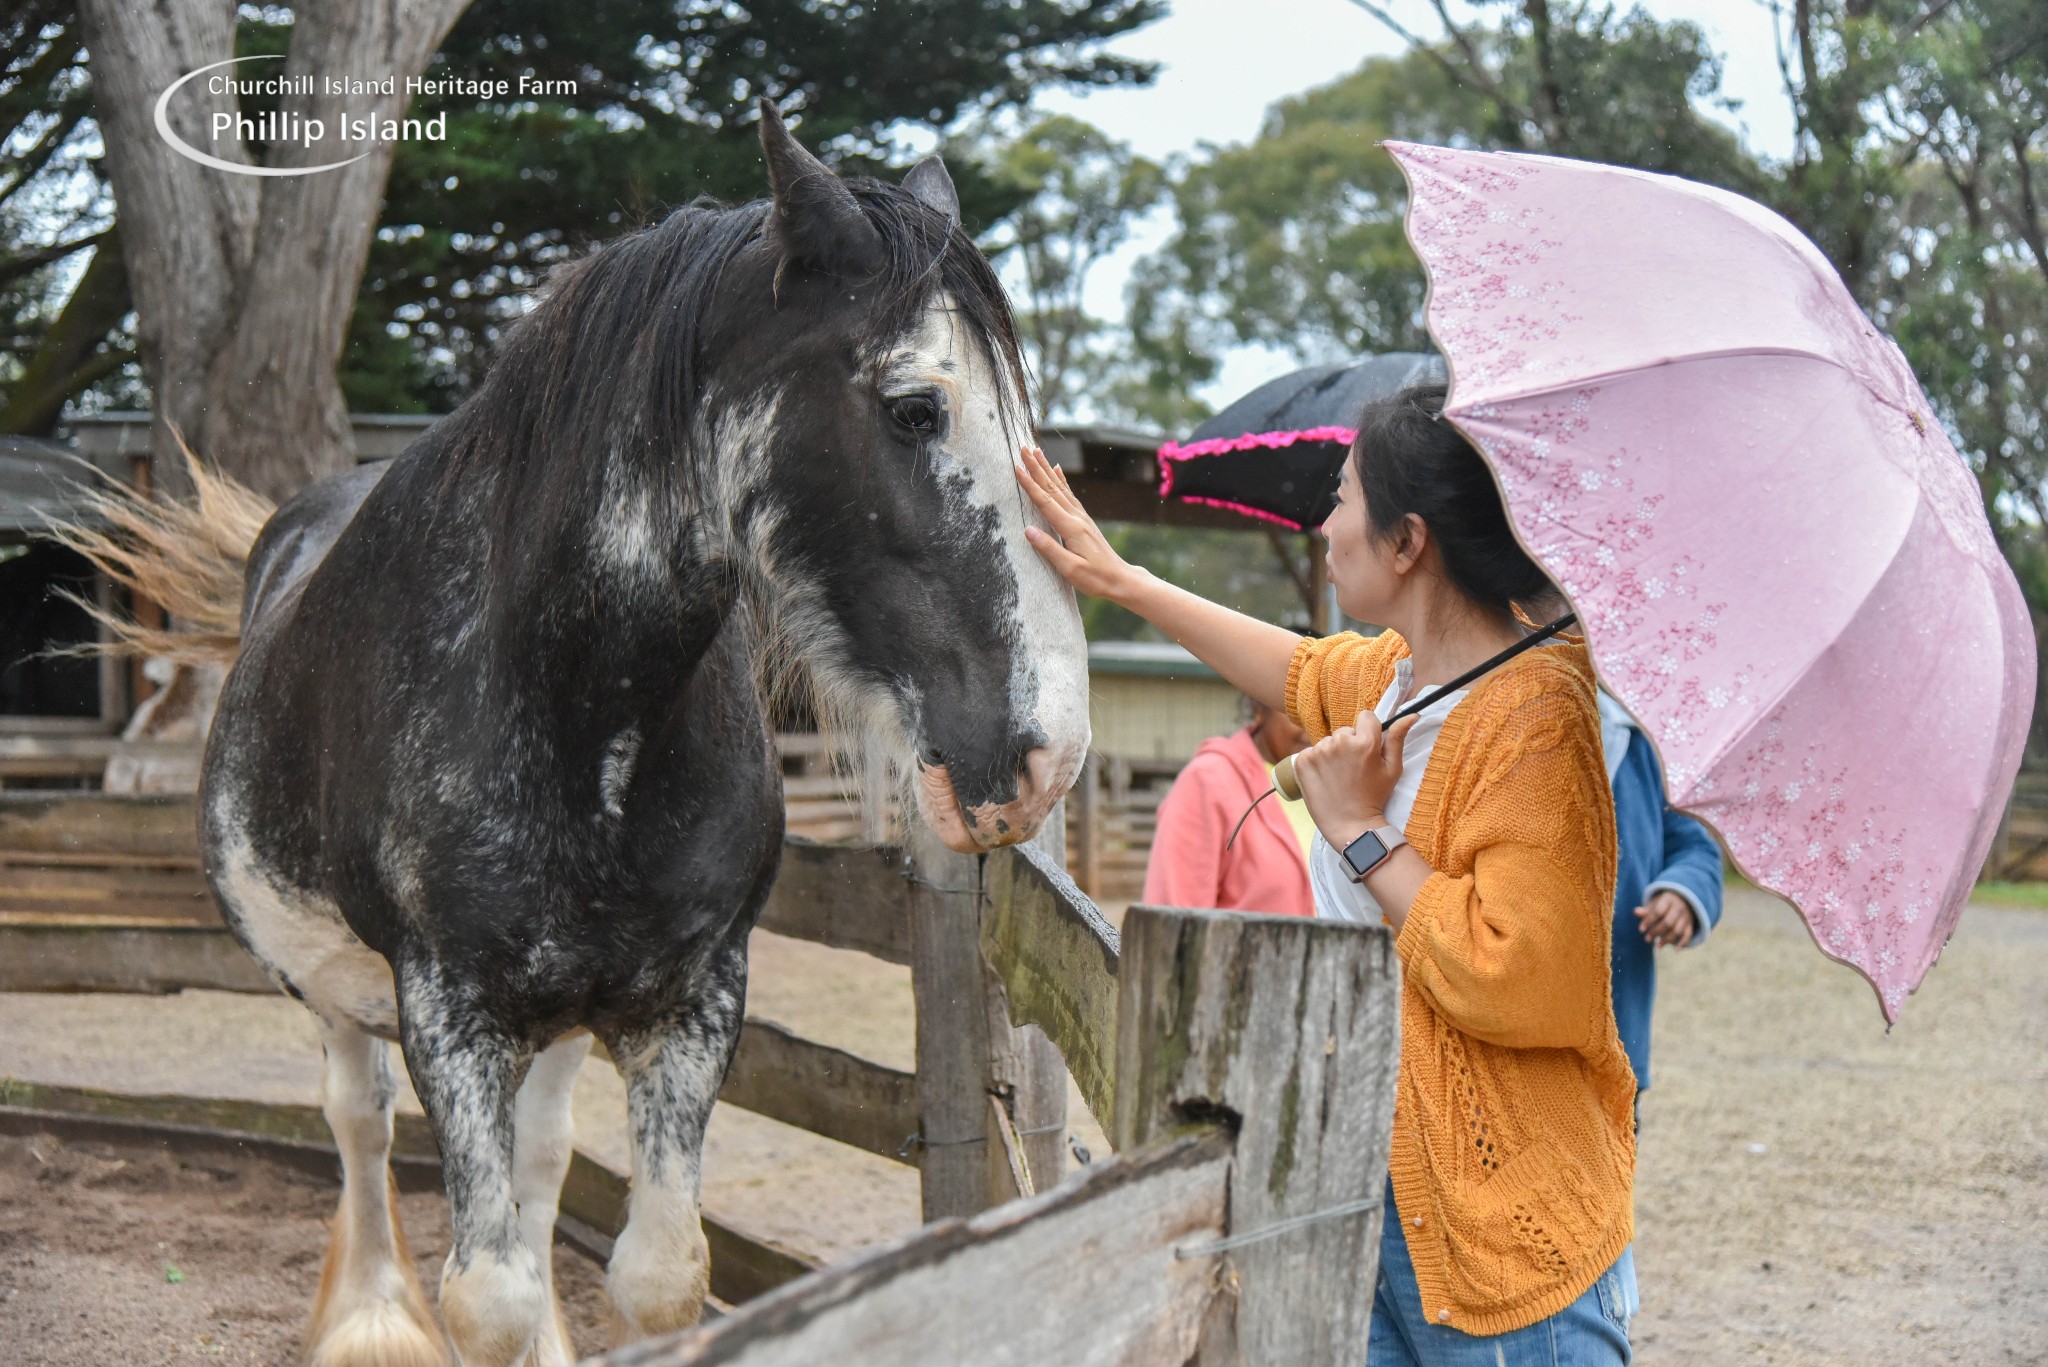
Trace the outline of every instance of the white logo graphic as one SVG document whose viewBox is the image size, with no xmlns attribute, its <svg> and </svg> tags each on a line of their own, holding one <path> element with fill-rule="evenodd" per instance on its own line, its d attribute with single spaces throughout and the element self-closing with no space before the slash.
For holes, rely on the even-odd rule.
<svg viewBox="0 0 2048 1367">
<path fill-rule="evenodd" d="M 210 155 L 193 147 L 178 136 L 169 123 L 167 108 L 170 99 L 186 83 L 209 71 L 242 62 L 281 59 L 274 56 L 252 56 L 225 60 L 197 69 L 173 82 L 160 96 L 154 107 L 154 122 L 159 135 L 174 151 L 196 163 L 231 173 L 256 176 L 292 176 L 313 174 L 346 166 L 369 155 L 368 151 L 347 159 L 314 166 L 278 168 L 239 163 Z"/>
</svg>

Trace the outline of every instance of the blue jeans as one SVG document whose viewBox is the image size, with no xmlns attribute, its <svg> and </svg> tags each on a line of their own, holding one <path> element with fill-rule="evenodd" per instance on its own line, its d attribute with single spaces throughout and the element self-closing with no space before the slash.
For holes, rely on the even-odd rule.
<svg viewBox="0 0 2048 1367">
<path fill-rule="evenodd" d="M 1368 1350 L 1368 1367 L 1625 1367 L 1633 1360 L 1626 1327 L 1638 1305 L 1632 1246 L 1577 1301 L 1537 1323 L 1501 1335 L 1476 1336 L 1429 1321 L 1421 1304 L 1420 1292 L 1389 1181 Z"/>
</svg>

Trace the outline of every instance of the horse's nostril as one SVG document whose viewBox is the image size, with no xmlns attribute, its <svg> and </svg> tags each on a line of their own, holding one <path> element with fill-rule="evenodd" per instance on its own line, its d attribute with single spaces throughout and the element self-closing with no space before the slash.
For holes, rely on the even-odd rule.
<svg viewBox="0 0 2048 1367">
<path fill-rule="evenodd" d="M 1057 758 L 1052 748 L 1040 745 L 1029 749 L 1023 756 L 1018 777 L 1019 797 L 1028 800 L 1043 798 L 1058 787 Z"/>
<path fill-rule="evenodd" d="M 941 768 L 945 767 L 942 757 L 936 748 L 927 746 L 918 752 L 919 763 L 931 768 Z"/>
</svg>

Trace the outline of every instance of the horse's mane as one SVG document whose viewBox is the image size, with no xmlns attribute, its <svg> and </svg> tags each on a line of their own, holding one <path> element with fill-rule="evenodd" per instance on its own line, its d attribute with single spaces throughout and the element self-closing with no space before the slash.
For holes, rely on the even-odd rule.
<svg viewBox="0 0 2048 1367">
<path fill-rule="evenodd" d="M 478 392 L 444 424 L 442 477 L 452 484 L 493 485 L 500 501 L 494 523 L 505 530 L 540 531 L 589 496 L 609 460 L 646 460 L 649 470 L 676 471 L 686 500 L 704 478 L 706 453 L 695 439 L 709 361 L 705 348 L 721 276 L 771 230 L 767 199 L 733 207 L 701 199 L 556 271 L 545 301 L 512 329 Z M 867 343 L 879 350 L 913 329 L 935 295 L 949 295 L 985 359 L 1008 383 L 1001 387 L 1005 418 L 1017 420 L 1028 383 L 1008 300 L 989 262 L 958 225 L 902 187 L 862 177 L 845 181 L 880 238 L 884 255 Z"/>
</svg>

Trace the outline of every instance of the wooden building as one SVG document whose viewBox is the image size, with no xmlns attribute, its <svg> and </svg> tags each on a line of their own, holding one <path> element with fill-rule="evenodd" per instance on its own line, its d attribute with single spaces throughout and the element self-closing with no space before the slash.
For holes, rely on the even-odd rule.
<svg viewBox="0 0 2048 1367">
<path fill-rule="evenodd" d="M 124 671 L 110 661 L 59 652 L 96 641 L 99 630 L 89 614 L 67 595 L 105 602 L 105 588 L 83 558 L 36 535 L 53 518 L 79 517 L 81 491 L 115 472 L 106 467 L 81 463 L 68 447 L 27 438 L 0 435 L 0 786 L 22 783 L 77 785 L 101 764 L 131 704 Z"/>
</svg>

